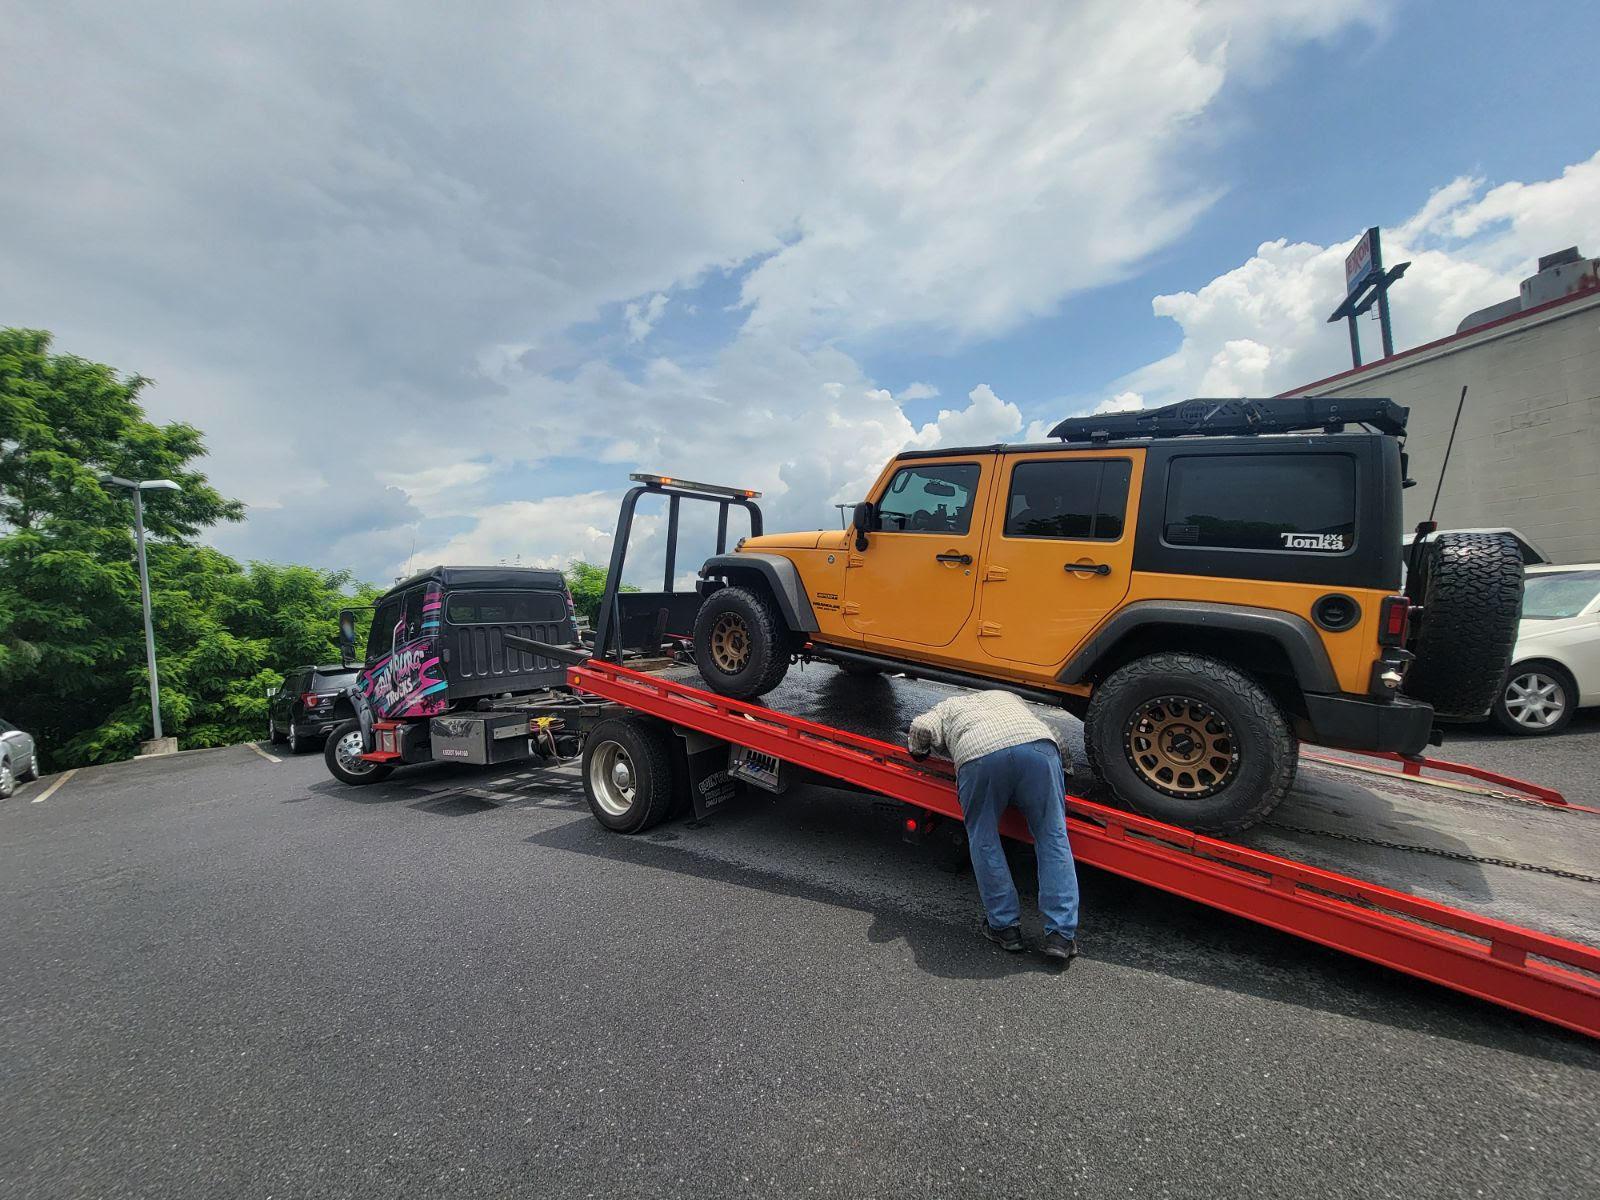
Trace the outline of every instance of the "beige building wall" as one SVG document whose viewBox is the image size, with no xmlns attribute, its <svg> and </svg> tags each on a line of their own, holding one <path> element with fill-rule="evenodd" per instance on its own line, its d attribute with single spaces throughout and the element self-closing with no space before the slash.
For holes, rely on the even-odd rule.
<svg viewBox="0 0 1600 1200">
<path fill-rule="evenodd" d="M 1470 388 L 1437 513 L 1441 527 L 1507 526 L 1520 530 L 1558 562 L 1600 562 L 1600 293 L 1591 293 L 1492 327 L 1474 330 L 1289 394 L 1387 397 L 1410 408 L 1407 449 L 1416 486 L 1405 493 L 1407 528 L 1427 517 L 1462 385 Z"/>
</svg>

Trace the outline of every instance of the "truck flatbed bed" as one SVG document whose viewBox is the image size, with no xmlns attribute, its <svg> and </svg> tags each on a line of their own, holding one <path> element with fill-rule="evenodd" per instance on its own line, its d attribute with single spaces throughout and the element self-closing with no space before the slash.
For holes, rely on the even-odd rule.
<svg viewBox="0 0 1600 1200">
<path fill-rule="evenodd" d="M 1393 889 L 1600 947 L 1600 812 L 1506 799 L 1307 761 L 1302 763 L 1294 790 L 1266 822 L 1229 839 L 1237 844 L 1371 881 Z M 901 746 L 912 718 L 958 690 L 944 685 L 896 677 L 848 676 L 825 663 L 794 670 L 765 700 L 766 707 Z M 1068 789 L 1085 799 L 1115 806 L 1117 802 L 1093 779 L 1084 756 L 1081 722 L 1058 708 L 1029 705 L 1054 731 L 1064 759 L 1075 767 Z M 699 689 L 706 686 L 695 667 L 681 666 L 662 672 L 663 676 Z"/>
<path fill-rule="evenodd" d="M 1076 767 L 1068 789 L 1069 828 L 1078 860 L 1592 1035 L 1600 1029 L 1600 811 L 1498 795 L 1494 789 L 1447 790 L 1406 778 L 1377 776 L 1319 762 L 1303 762 L 1294 792 L 1264 824 L 1224 842 L 1122 811 L 1094 790 L 1082 756 L 1081 724 L 1060 709 L 1036 708 Z M 650 675 L 598 661 L 571 669 L 570 684 L 619 705 L 946 816 L 960 818 L 948 764 L 915 764 L 904 751 L 904 730 L 913 717 L 952 692 L 942 685 L 899 678 L 849 676 L 822 664 L 795 671 L 762 702 L 734 701 L 708 691 L 694 667 L 675 667 Z M 1019 821 L 1005 832 L 1026 838 Z"/>
</svg>

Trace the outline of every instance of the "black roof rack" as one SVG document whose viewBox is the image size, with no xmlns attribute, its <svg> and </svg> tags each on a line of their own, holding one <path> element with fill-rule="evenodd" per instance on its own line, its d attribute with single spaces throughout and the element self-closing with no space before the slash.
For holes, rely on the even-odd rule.
<svg viewBox="0 0 1600 1200">
<path fill-rule="evenodd" d="M 1162 438 L 1201 435 L 1227 435 L 1284 433 L 1309 430 L 1340 432 L 1346 423 L 1365 424 L 1385 434 L 1404 436 L 1409 409 L 1388 399 L 1309 397 L 1284 399 L 1197 398 L 1146 411 L 1102 414 L 1063 420 L 1050 431 L 1050 436 L 1067 441 L 1100 441 L 1121 438 Z"/>
</svg>

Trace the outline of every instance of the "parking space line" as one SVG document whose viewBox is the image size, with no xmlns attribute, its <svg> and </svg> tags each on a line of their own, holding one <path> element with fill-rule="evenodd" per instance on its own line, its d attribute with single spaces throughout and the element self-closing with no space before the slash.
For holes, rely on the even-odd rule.
<svg viewBox="0 0 1600 1200">
<path fill-rule="evenodd" d="M 244 743 L 247 747 L 266 760 L 273 763 L 281 763 L 282 759 L 267 752 L 254 743 Z"/>
<path fill-rule="evenodd" d="M 42 803 L 52 795 L 65 783 L 76 774 L 78 769 L 74 768 L 66 771 L 60 775 L 37 797 L 32 798 L 31 803 L 36 804 Z"/>
</svg>

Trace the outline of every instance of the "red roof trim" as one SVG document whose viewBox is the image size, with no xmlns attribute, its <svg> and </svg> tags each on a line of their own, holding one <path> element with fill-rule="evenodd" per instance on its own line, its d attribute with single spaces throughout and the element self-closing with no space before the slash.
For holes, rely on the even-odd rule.
<svg viewBox="0 0 1600 1200">
<path fill-rule="evenodd" d="M 1412 348 L 1358 367 L 1347 370 L 1277 394 L 1280 398 L 1304 395 L 1334 382 L 1363 374 L 1381 367 L 1386 367 L 1399 361 L 1482 333 L 1495 328 L 1511 324 L 1596 294 L 1600 287 L 1588 286 L 1554 300 Z"/>
</svg>

